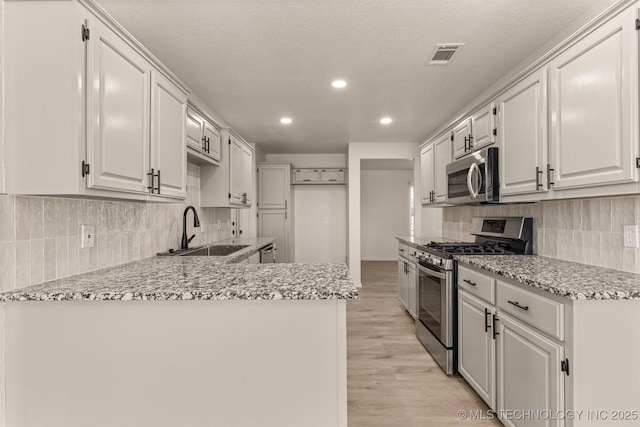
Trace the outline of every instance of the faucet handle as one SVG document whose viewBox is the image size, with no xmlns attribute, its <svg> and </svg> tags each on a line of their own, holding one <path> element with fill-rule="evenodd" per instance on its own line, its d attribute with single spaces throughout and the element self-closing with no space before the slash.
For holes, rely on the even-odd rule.
<svg viewBox="0 0 640 427">
<path fill-rule="evenodd" d="M 189 243 L 195 238 L 195 234 L 193 235 L 189 238 L 188 237 L 187 243 Z"/>
</svg>

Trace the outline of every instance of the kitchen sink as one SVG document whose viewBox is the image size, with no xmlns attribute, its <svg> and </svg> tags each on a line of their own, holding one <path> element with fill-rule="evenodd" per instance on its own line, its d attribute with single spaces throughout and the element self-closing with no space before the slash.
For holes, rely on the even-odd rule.
<svg viewBox="0 0 640 427">
<path fill-rule="evenodd" d="M 226 256 L 234 253 L 249 246 L 250 245 L 214 245 L 205 247 L 192 251 L 187 251 L 179 255 L 181 256 Z"/>
</svg>

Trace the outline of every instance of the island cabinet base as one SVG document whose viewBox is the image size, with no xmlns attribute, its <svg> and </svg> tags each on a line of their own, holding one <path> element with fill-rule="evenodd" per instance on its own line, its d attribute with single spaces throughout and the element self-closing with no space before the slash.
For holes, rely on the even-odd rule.
<svg viewBox="0 0 640 427">
<path fill-rule="evenodd" d="M 347 426 L 346 368 L 346 300 L 225 300 L 219 301 L 93 301 L 5 302 L 6 422 L 8 426 L 274 426 Z"/>
</svg>

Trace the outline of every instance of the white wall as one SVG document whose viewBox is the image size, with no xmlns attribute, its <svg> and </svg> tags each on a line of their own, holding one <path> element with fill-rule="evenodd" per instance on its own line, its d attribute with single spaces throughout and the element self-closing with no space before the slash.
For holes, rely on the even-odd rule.
<svg viewBox="0 0 640 427">
<path fill-rule="evenodd" d="M 419 145 L 415 143 L 406 143 L 399 142 L 395 143 L 348 143 L 348 174 L 349 178 L 348 191 L 348 263 L 351 277 L 356 284 L 361 284 L 361 223 L 361 159 L 409 159 L 414 160 L 419 158 Z M 414 167 L 414 181 L 416 185 L 416 194 L 420 194 L 419 182 L 420 183 L 419 167 Z M 417 220 L 415 232 L 418 236 L 421 232 L 420 224 Z"/>
<path fill-rule="evenodd" d="M 322 263 L 346 263 L 346 235 L 347 231 L 346 210 L 347 193 L 345 185 L 298 185 L 294 187 L 295 208 L 294 218 L 295 226 L 295 262 Z"/>
<path fill-rule="evenodd" d="M 410 232 L 410 190 L 413 179 L 413 170 L 362 170 L 361 175 L 361 256 L 362 260 L 395 260 L 397 256 L 397 243 L 396 236 L 408 236 Z"/>
</svg>

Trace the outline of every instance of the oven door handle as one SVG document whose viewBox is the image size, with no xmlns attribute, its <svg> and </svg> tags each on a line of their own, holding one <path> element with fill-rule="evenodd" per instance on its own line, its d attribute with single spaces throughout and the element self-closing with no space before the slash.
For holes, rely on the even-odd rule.
<svg viewBox="0 0 640 427">
<path fill-rule="evenodd" d="M 479 192 L 482 185 L 482 176 L 479 169 L 478 165 L 476 163 L 472 163 L 468 170 L 467 177 L 467 184 L 468 190 L 472 198 L 476 198 Z M 477 179 L 477 188 L 474 188 L 473 182 L 474 174 Z"/>
<path fill-rule="evenodd" d="M 418 267 L 421 272 L 425 272 L 429 275 L 434 276 L 440 279 L 446 279 L 446 275 L 443 273 L 438 272 L 428 268 L 421 266 L 423 265 L 418 264 Z"/>
</svg>

